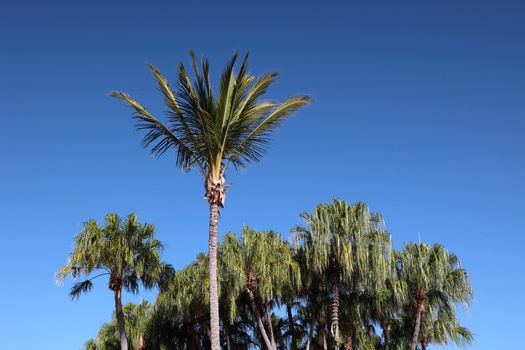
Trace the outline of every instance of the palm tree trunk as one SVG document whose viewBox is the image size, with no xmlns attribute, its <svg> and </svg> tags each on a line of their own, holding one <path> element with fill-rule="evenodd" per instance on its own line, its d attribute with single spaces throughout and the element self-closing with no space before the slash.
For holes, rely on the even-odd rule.
<svg viewBox="0 0 525 350">
<path fill-rule="evenodd" d="M 270 337 L 271 342 L 273 349 L 277 350 L 277 349 L 274 336 L 273 328 L 270 311 L 269 310 L 269 303 L 267 303 L 266 308 L 266 317 L 269 329 Z"/>
<path fill-rule="evenodd" d="M 390 334 L 390 321 L 383 321 L 385 322 L 381 322 L 382 333 L 383 337 L 384 345 L 383 350 L 389 350 Z"/>
<path fill-rule="evenodd" d="M 294 319 L 293 321 L 292 307 L 288 302 L 286 305 L 287 309 L 287 313 L 290 330 L 291 336 L 291 349 L 293 350 L 297 350 L 297 344 L 295 328 Z"/>
<path fill-rule="evenodd" d="M 347 337 L 345 338 L 344 349 L 347 350 L 353 350 L 354 345 L 353 344 L 352 338 L 351 337 Z"/>
<path fill-rule="evenodd" d="M 138 350 L 144 350 L 144 342 L 143 335 L 141 334 L 139 335 L 138 344 Z"/>
<path fill-rule="evenodd" d="M 230 323 L 228 322 L 223 322 L 225 333 L 226 340 L 227 350 L 232 350 L 232 341 L 231 336 Z"/>
<path fill-rule="evenodd" d="M 263 324 L 262 319 L 256 304 L 255 299 L 253 292 L 254 291 L 248 290 L 248 296 L 251 307 L 256 319 L 258 327 L 265 342 L 267 349 L 272 350 L 273 348 L 272 344 L 267 334 Z"/>
<path fill-rule="evenodd" d="M 313 335 L 314 329 L 315 320 L 313 316 L 314 315 L 310 315 L 312 316 L 310 322 L 309 327 L 308 340 L 307 338 L 306 350 L 310 350 L 310 348 L 311 340 L 313 339 Z"/>
<path fill-rule="evenodd" d="M 332 310 L 331 314 L 332 322 L 331 329 L 332 335 L 334 339 L 334 346 L 335 350 L 340 350 L 339 339 L 339 305 L 340 301 L 339 286 L 339 277 L 334 284 L 333 291 Z"/>
<path fill-rule="evenodd" d="M 114 291 L 114 295 L 116 315 L 118 325 L 120 340 L 121 350 L 128 350 L 128 343 L 125 328 L 125 323 L 123 311 L 122 307 L 121 294 L 121 288 L 119 288 Z"/>
<path fill-rule="evenodd" d="M 193 350 L 201 350 L 200 341 L 198 338 L 195 328 L 195 323 L 192 321 L 187 323 L 188 330 L 190 334 L 191 339 L 192 347 Z"/>
<path fill-rule="evenodd" d="M 423 301 L 418 299 L 417 303 L 416 314 L 416 318 L 414 331 L 410 346 L 410 350 L 416 350 L 416 347 L 418 342 L 420 326 L 421 321 L 421 317 L 423 309 Z"/>
<path fill-rule="evenodd" d="M 210 294 L 210 308 L 211 338 L 210 336 L 211 344 L 211 350 L 220 350 L 219 316 L 218 293 L 217 266 L 217 245 L 218 229 L 219 207 L 217 203 L 210 203 L 209 241 L 209 276 L 210 284 L 209 288 Z"/>
</svg>

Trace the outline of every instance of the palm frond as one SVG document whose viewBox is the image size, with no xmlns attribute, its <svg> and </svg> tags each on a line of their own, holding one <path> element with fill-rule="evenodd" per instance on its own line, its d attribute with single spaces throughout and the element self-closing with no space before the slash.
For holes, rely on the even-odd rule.
<svg viewBox="0 0 525 350">
<path fill-rule="evenodd" d="M 89 292 L 92 289 L 93 285 L 91 281 L 92 280 L 84 280 L 86 281 L 79 282 L 74 284 L 70 291 L 70 297 L 73 299 L 78 299 L 81 293 Z"/>
</svg>

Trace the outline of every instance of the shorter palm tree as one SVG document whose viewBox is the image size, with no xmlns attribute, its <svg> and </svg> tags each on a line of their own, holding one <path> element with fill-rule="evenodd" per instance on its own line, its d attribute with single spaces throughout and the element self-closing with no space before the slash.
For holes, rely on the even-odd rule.
<svg viewBox="0 0 525 350">
<path fill-rule="evenodd" d="M 220 247 L 221 264 L 223 273 L 229 277 L 229 293 L 235 293 L 246 297 L 265 345 L 269 349 L 277 350 L 277 344 L 270 310 L 272 301 L 282 297 L 284 285 L 291 277 L 294 281 L 298 281 L 299 266 L 293 260 L 293 256 L 289 246 L 279 234 L 271 231 L 259 232 L 245 226 L 242 231 L 242 237 L 239 241 L 233 233 L 228 233 Z M 266 320 L 266 327 L 262 321 Z"/>
<path fill-rule="evenodd" d="M 117 214 L 108 214 L 105 218 L 105 226 L 99 226 L 95 220 L 90 220 L 84 224 L 83 230 L 76 236 L 73 251 L 70 255 L 67 264 L 58 270 L 56 276 L 59 282 L 69 275 L 76 279 L 84 275 L 90 278 L 83 281 L 75 283 L 71 289 L 70 294 L 73 299 L 92 289 L 94 279 L 104 276 L 109 276 L 108 288 L 113 291 L 115 303 L 115 309 L 119 333 L 121 350 L 128 350 L 128 342 L 125 327 L 124 314 L 122 306 L 122 289 L 137 294 L 141 283 L 147 290 L 162 284 L 170 277 L 173 271 L 171 266 L 162 262 L 159 256 L 163 245 L 154 237 L 155 229 L 153 225 L 147 224 L 139 224 L 136 214 L 130 214 L 124 222 Z M 91 277 L 93 271 L 100 271 L 95 276 Z"/>
<path fill-rule="evenodd" d="M 465 307 L 469 305 L 473 297 L 472 287 L 466 270 L 461 267 L 458 257 L 452 253 L 448 253 L 442 245 L 437 244 L 431 245 L 410 243 L 404 245 L 404 251 L 396 253 L 397 267 L 397 274 L 402 281 L 406 283 L 410 301 L 413 307 L 413 316 L 414 322 L 412 339 L 410 345 L 410 350 L 415 350 L 419 341 L 419 335 L 422 317 L 434 307 L 438 306 L 445 307 L 461 302 Z"/>
<path fill-rule="evenodd" d="M 312 214 L 304 213 L 300 216 L 305 220 L 305 225 L 292 227 L 296 242 L 302 245 L 307 269 L 311 270 L 325 279 L 331 290 L 331 325 L 330 329 L 336 350 L 340 348 L 340 327 L 339 323 L 341 296 L 345 285 L 349 290 L 360 289 L 372 290 L 380 287 L 386 276 L 388 264 L 387 259 L 390 243 L 383 227 L 382 215 L 375 213 L 371 213 L 366 203 L 349 204 L 345 201 L 334 199 L 330 204 L 318 204 Z"/>
</svg>

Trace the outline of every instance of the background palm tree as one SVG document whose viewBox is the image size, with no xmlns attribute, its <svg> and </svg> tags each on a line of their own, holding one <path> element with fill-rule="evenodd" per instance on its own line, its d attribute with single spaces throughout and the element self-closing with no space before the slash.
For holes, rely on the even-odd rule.
<svg viewBox="0 0 525 350">
<path fill-rule="evenodd" d="M 126 327 L 129 336 L 131 348 L 137 350 L 145 350 L 144 338 L 147 326 L 153 313 L 153 306 L 147 301 L 143 300 L 140 304 L 128 303 L 123 308 Z"/>
<path fill-rule="evenodd" d="M 334 340 L 334 348 L 339 350 L 340 344 L 339 319 L 342 288 L 347 285 L 349 290 L 356 290 L 360 288 L 370 289 L 382 284 L 388 269 L 387 257 L 390 243 L 382 227 L 382 219 L 379 214 L 370 213 L 365 203 L 350 205 L 344 201 L 334 199 L 330 204 L 318 204 L 312 214 L 304 213 L 300 216 L 305 220 L 304 226 L 296 226 L 292 230 L 295 234 L 295 240 L 303 246 L 307 268 L 312 270 L 321 275 L 330 283 L 331 297 L 331 334 Z"/>
<path fill-rule="evenodd" d="M 230 274 L 235 277 L 236 282 L 229 285 L 228 293 L 242 294 L 246 296 L 260 333 L 267 348 L 276 350 L 277 346 L 271 310 L 272 300 L 278 300 L 282 295 L 282 288 L 293 273 L 299 273 L 299 266 L 294 263 L 290 247 L 279 234 L 272 232 L 259 232 L 244 226 L 240 242 L 235 235 L 230 233 L 225 236 L 224 241 L 220 248 L 221 256 Z M 266 328 L 263 322 L 266 321 Z M 297 277 L 293 279 L 298 281 Z"/>
<path fill-rule="evenodd" d="M 469 304 L 472 298 L 470 282 L 457 257 L 438 245 L 407 244 L 403 251 L 392 251 L 390 238 L 385 229 L 380 215 L 371 213 L 363 203 L 352 205 L 340 202 L 322 205 L 336 207 L 326 209 L 335 219 L 325 226 L 332 232 L 342 232 L 339 243 L 351 253 L 351 271 L 340 277 L 339 306 L 337 315 L 340 319 L 338 344 L 335 338 L 330 336 L 333 311 L 333 275 L 314 266 L 315 261 L 312 257 L 328 247 L 312 248 L 320 238 L 335 241 L 334 237 L 319 234 L 308 221 L 302 230 L 294 230 L 295 243 L 291 245 L 278 234 L 271 231 L 261 232 L 245 227 L 240 237 L 230 232 L 224 236 L 218 251 L 219 276 L 222 287 L 219 297 L 221 312 L 222 347 L 229 350 L 270 349 L 298 348 L 310 350 L 335 348 L 349 350 L 407 350 L 415 338 L 419 350 L 426 349 L 430 344 L 441 345 L 450 343 L 465 344 L 472 342 L 472 333 L 460 324 L 456 316 L 457 303 Z M 209 299 L 208 256 L 201 252 L 193 262 L 170 278 L 169 283 L 164 283 L 153 307 L 130 304 L 124 307 L 124 316 L 130 349 L 138 350 L 142 343 L 146 349 L 176 350 L 209 349 L 211 345 L 211 333 L 208 306 Z M 113 350 L 120 347 L 118 322 L 115 315 L 113 320 L 102 327 L 95 341 L 85 344 L 95 350 Z M 418 310 L 419 314 L 419 330 L 414 338 Z M 418 295 L 424 295 L 421 308 Z"/>
<path fill-rule="evenodd" d="M 462 268 L 456 255 L 447 252 L 443 246 L 438 244 L 433 245 L 409 243 L 405 245 L 403 251 L 397 254 L 397 273 L 400 279 L 406 283 L 413 306 L 413 316 L 414 321 L 413 334 L 409 349 L 415 350 L 418 343 L 422 315 L 430 311 L 431 306 L 439 305 L 443 307 L 447 307 L 454 303 L 461 303 L 467 308 L 473 297 L 472 288 L 466 270 Z"/>
<path fill-rule="evenodd" d="M 281 104 L 261 99 L 278 76 L 275 72 L 265 74 L 257 78 L 248 73 L 248 53 L 245 57 L 237 73 L 233 72 L 237 58 L 237 52 L 227 64 L 221 77 L 218 94 L 214 95 L 210 80 L 208 62 L 203 56 L 199 70 L 194 53 L 190 51 L 194 73 L 194 81 L 190 79 L 183 64 L 179 64 L 178 82 L 174 91 L 170 86 L 167 80 L 156 67 L 148 65 L 164 97 L 164 102 L 169 110 L 165 124 L 153 116 L 147 109 L 123 92 L 113 92 L 109 94 L 123 100 L 134 110 L 138 128 L 148 131 L 143 140 L 144 147 L 152 146 L 151 152 L 158 156 L 170 149 L 176 151 L 178 167 L 186 171 L 196 167 L 204 178 L 205 195 L 210 207 L 209 251 L 210 310 L 212 337 L 212 350 L 219 350 L 220 345 L 219 334 L 218 285 L 217 278 L 217 244 L 219 207 L 224 207 L 226 186 L 224 178 L 229 164 L 243 168 L 248 162 L 260 160 L 268 143 L 270 135 L 286 117 L 311 102 L 311 98 L 303 95 L 293 96 Z"/>
<path fill-rule="evenodd" d="M 99 271 L 100 273 L 81 282 L 75 283 L 71 289 L 70 294 L 72 298 L 78 298 L 81 293 L 90 291 L 93 285 L 92 281 L 98 277 L 109 276 L 108 288 L 114 292 L 115 310 L 119 332 L 121 349 L 127 350 L 128 346 L 122 302 L 122 289 L 138 294 L 140 282 L 147 289 L 157 286 L 167 280 L 172 273 L 171 266 L 162 262 L 160 256 L 162 245 L 154 236 L 155 229 L 153 225 L 147 224 L 139 224 L 136 214 L 130 214 L 124 222 L 117 214 L 108 214 L 105 218 L 105 226 L 99 226 L 95 220 L 90 220 L 84 224 L 83 230 L 75 238 L 73 251 L 69 256 L 67 264 L 57 271 L 57 280 L 61 281 L 69 275 L 76 279 L 83 275 L 90 276 L 92 272 Z"/>
</svg>

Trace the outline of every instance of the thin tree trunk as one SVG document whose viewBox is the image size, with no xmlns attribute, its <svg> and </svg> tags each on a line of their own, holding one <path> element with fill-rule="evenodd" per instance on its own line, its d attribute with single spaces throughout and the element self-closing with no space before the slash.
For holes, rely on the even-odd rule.
<svg viewBox="0 0 525 350">
<path fill-rule="evenodd" d="M 423 311 L 423 301 L 418 299 L 417 303 L 416 314 L 416 319 L 414 331 L 413 336 L 410 347 L 410 350 L 416 350 L 416 348 L 418 341 L 420 327 L 422 311 Z"/>
<path fill-rule="evenodd" d="M 427 348 L 427 343 L 426 341 L 422 341 L 421 344 L 421 350 L 426 350 Z"/>
<path fill-rule="evenodd" d="M 297 344 L 295 328 L 294 319 L 293 321 L 292 307 L 291 305 L 287 303 L 286 305 L 287 309 L 287 313 L 290 330 L 291 336 L 291 349 L 293 350 L 297 350 Z"/>
<path fill-rule="evenodd" d="M 334 284 L 333 291 L 332 309 L 331 316 L 332 319 L 331 330 L 335 345 L 334 346 L 335 350 L 340 350 L 339 337 L 339 305 L 340 301 L 339 288 L 339 279 L 338 277 Z"/>
<path fill-rule="evenodd" d="M 143 336 L 144 335 L 140 334 L 138 340 L 138 350 L 144 350 L 144 341 Z"/>
<path fill-rule="evenodd" d="M 327 336 L 325 327 L 323 327 L 322 336 L 323 350 L 327 350 L 328 348 L 327 340 Z"/>
<path fill-rule="evenodd" d="M 385 328 L 387 329 L 383 329 L 384 345 L 384 350 L 389 350 L 390 348 L 389 344 L 390 342 L 390 327 Z"/>
<path fill-rule="evenodd" d="M 260 314 L 256 304 L 254 295 L 252 291 L 248 289 L 248 296 L 251 307 L 256 319 L 258 327 L 265 342 L 267 349 L 272 350 L 273 348 L 272 344 L 267 334 Z"/>
<path fill-rule="evenodd" d="M 351 337 L 346 337 L 344 345 L 344 349 L 347 350 L 353 350 L 353 342 Z"/>
<path fill-rule="evenodd" d="M 277 350 L 273 329 L 273 328 L 270 311 L 269 310 L 269 303 L 267 303 L 266 308 L 266 315 L 267 323 L 269 328 L 270 338 L 273 349 Z"/>
<path fill-rule="evenodd" d="M 219 316 L 218 291 L 217 268 L 217 246 L 218 228 L 219 208 L 218 204 L 210 203 L 209 241 L 209 278 L 210 304 L 211 344 L 211 350 L 220 350 Z"/>
<path fill-rule="evenodd" d="M 200 350 L 201 348 L 200 341 L 197 335 L 195 328 L 195 324 L 192 320 L 191 322 L 187 323 L 188 330 L 190 334 L 191 339 L 192 347 L 194 350 Z"/>
<path fill-rule="evenodd" d="M 223 322 L 225 332 L 226 340 L 227 350 L 232 350 L 232 341 L 231 336 L 230 323 L 228 322 Z"/>
<path fill-rule="evenodd" d="M 309 327 L 308 340 L 307 338 L 306 350 L 310 350 L 310 347 L 311 341 L 313 337 L 314 328 L 315 320 L 312 314 L 312 317 L 310 321 Z"/>
<path fill-rule="evenodd" d="M 390 328 L 391 328 L 390 324 L 390 320 L 386 319 L 388 320 L 383 319 L 380 323 L 382 331 L 383 341 L 384 343 L 383 350 L 389 350 L 390 348 Z"/>
<path fill-rule="evenodd" d="M 114 292 L 115 305 L 116 315 L 119 331 L 121 350 L 128 350 L 128 343 L 125 328 L 125 323 L 123 311 L 122 307 L 121 294 L 121 288 L 117 288 Z"/>
</svg>

